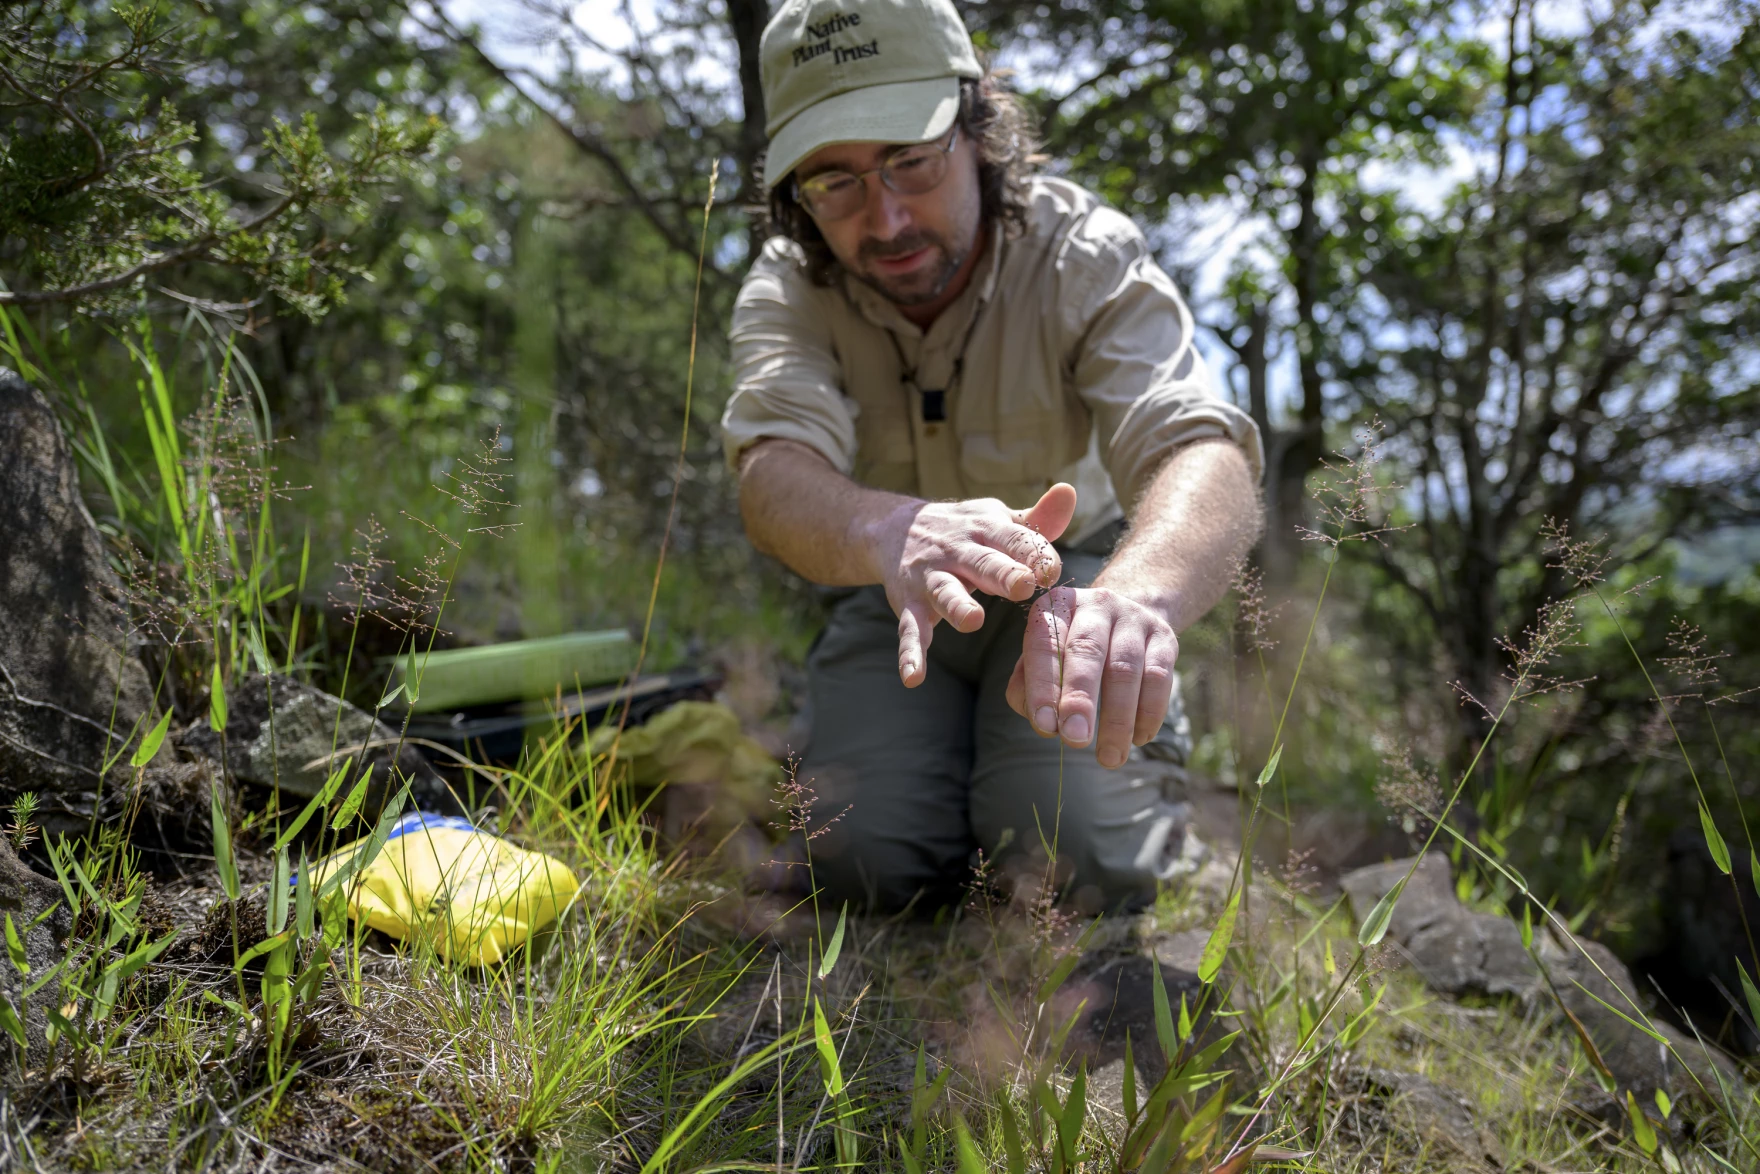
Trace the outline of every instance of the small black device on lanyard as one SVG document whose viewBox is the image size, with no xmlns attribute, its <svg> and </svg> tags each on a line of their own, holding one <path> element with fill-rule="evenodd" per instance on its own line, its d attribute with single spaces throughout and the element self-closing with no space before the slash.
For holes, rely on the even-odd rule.
<svg viewBox="0 0 1760 1174">
<path fill-rule="evenodd" d="M 959 383 L 963 372 L 965 352 L 971 341 L 982 309 L 972 316 L 954 359 L 952 373 L 947 387 L 938 389 L 921 389 L 916 384 L 916 368 L 906 361 L 903 347 L 896 335 L 889 328 L 887 332 L 899 360 L 902 384 L 920 395 L 922 419 L 923 423 L 941 423 L 947 420 L 946 402 L 948 390 Z"/>
</svg>

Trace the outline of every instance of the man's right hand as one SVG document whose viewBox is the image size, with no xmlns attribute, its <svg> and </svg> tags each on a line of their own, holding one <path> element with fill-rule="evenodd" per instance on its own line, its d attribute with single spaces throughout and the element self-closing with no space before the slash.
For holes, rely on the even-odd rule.
<svg viewBox="0 0 1760 1174">
<path fill-rule="evenodd" d="M 1051 544 L 1062 535 L 1073 517 L 1077 495 L 1072 485 L 1056 483 L 1029 510 L 1012 510 L 996 498 L 934 503 L 913 501 L 901 505 L 882 518 L 870 531 L 887 597 L 899 619 L 898 666 L 905 687 L 920 685 L 926 673 L 926 654 L 935 624 L 944 619 L 960 632 L 976 632 L 984 623 L 984 609 L 970 594 L 975 590 L 1019 602 L 1030 598 L 1036 588 L 1054 586 L 1062 572 L 1061 559 Z"/>
</svg>

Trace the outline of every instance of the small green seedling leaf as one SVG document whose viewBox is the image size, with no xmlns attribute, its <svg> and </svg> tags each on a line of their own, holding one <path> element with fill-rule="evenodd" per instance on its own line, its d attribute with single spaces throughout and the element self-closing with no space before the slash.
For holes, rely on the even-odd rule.
<svg viewBox="0 0 1760 1174">
<path fill-rule="evenodd" d="M 1707 807 L 1702 801 L 1699 806 L 1699 815 L 1708 850 L 1720 871 L 1727 875 L 1732 872 L 1731 858 L 1727 845 L 1717 828 Z"/>
<path fill-rule="evenodd" d="M 28 977 L 31 972 L 24 943 L 17 930 L 10 913 L 6 913 L 4 928 L 8 955 L 12 965 L 21 977 Z"/>
<path fill-rule="evenodd" d="M 399 678 L 393 682 L 382 696 L 377 704 L 376 708 L 382 710 L 391 705 L 405 688 L 405 682 Z"/>
<path fill-rule="evenodd" d="M 1256 780 L 1256 786 L 1261 789 L 1265 787 L 1274 775 L 1279 764 L 1283 747 L 1281 743 L 1274 751 L 1271 757 Z"/>
<path fill-rule="evenodd" d="M 1665 1121 L 1672 1114 L 1672 1101 L 1666 1091 L 1659 1087 L 1655 1092 L 1655 1102 L 1662 1117 Z"/>
<path fill-rule="evenodd" d="M 225 895 L 231 901 L 239 900 L 240 888 L 235 858 L 233 853 L 226 807 L 219 780 L 215 780 L 210 790 L 212 842 L 217 868 Z"/>
<path fill-rule="evenodd" d="M 177 935 L 177 930 L 172 930 L 155 942 L 144 944 L 133 951 L 118 963 L 113 964 L 117 977 L 121 980 L 125 980 L 153 961 L 168 948 Z"/>
<path fill-rule="evenodd" d="M 301 858 L 295 881 L 295 915 L 296 935 L 301 941 L 312 936 L 315 924 L 313 894 L 309 876 L 310 870 L 306 854 L 302 848 Z"/>
<path fill-rule="evenodd" d="M 1180 1012 L 1177 1029 L 1180 1040 L 1190 1040 L 1193 1035 L 1193 1023 L 1187 1003 L 1185 993 L 1182 991 L 1181 998 Z"/>
<path fill-rule="evenodd" d="M 331 822 L 331 829 L 340 831 L 354 820 L 364 801 L 372 773 L 370 769 L 365 772 L 346 797 Z"/>
<path fill-rule="evenodd" d="M 1533 950 L 1533 929 L 1531 905 L 1524 901 L 1523 908 L 1523 916 L 1521 930 L 1521 940 L 1525 950 Z"/>
<path fill-rule="evenodd" d="M 218 659 L 213 668 L 210 690 L 210 712 L 209 717 L 211 729 L 218 733 L 224 731 L 228 721 L 228 706 Z"/>
<path fill-rule="evenodd" d="M 159 720 L 146 734 L 130 759 L 130 766 L 137 768 L 144 767 L 156 756 L 167 734 L 172 715 L 169 708 Z"/>
<path fill-rule="evenodd" d="M 333 799 L 345 778 L 353 761 L 352 754 L 330 775 L 319 791 L 294 820 L 277 838 L 271 848 L 272 852 L 289 844 L 313 816 Z"/>
<path fill-rule="evenodd" d="M 1359 944 L 1366 947 L 1378 944 L 1386 934 L 1395 908 L 1405 886 L 1407 878 L 1402 877 L 1376 904 L 1362 923 L 1358 936 Z"/>
<path fill-rule="evenodd" d="M 979 1151 L 969 1128 L 961 1115 L 955 1114 L 957 1166 L 958 1174 L 989 1174 L 984 1160 Z"/>
<path fill-rule="evenodd" d="M 279 934 L 286 926 L 289 902 L 289 862 L 286 848 L 282 847 L 276 854 L 268 896 L 268 929 L 273 934 Z"/>
<path fill-rule="evenodd" d="M 1075 949 L 1070 949 L 1059 960 L 1040 987 L 1039 1000 L 1040 1004 L 1049 1003 L 1056 992 L 1073 972 L 1080 959 L 1080 952 Z"/>
<path fill-rule="evenodd" d="M 1737 958 L 1739 975 L 1744 995 L 1753 1022 L 1760 1031 L 1760 994 L 1742 962 Z"/>
<path fill-rule="evenodd" d="M 1167 1064 L 1172 1064 L 1178 1049 L 1178 1042 L 1158 958 L 1152 957 L 1153 977 L 1151 987 L 1153 1012 L 1157 1038 Z M 1181 1003 L 1184 1010 L 1184 996 L 1182 991 Z"/>
<path fill-rule="evenodd" d="M 1328 937 L 1325 942 L 1323 962 L 1324 973 L 1329 977 L 1336 976 L 1336 963 L 1331 941 Z"/>
<path fill-rule="evenodd" d="M 235 962 L 233 969 L 238 972 L 255 959 L 277 949 L 292 940 L 292 934 L 285 930 L 257 943 L 241 954 Z"/>
<path fill-rule="evenodd" d="M 1212 983 L 1218 975 L 1232 941 L 1240 900 L 1240 890 L 1236 889 L 1218 920 L 1205 946 L 1199 963 L 1198 976 L 1203 983 Z"/>
<path fill-rule="evenodd" d="M 846 927 L 847 901 L 840 911 L 839 918 L 830 941 L 825 948 L 821 962 L 818 968 L 818 977 L 822 980 L 826 978 L 835 966 L 842 947 Z"/>
<path fill-rule="evenodd" d="M 1628 1114 L 1633 1126 L 1635 1140 L 1642 1151 L 1647 1155 L 1652 1155 L 1656 1152 L 1658 1145 L 1657 1137 L 1651 1123 L 1638 1105 L 1632 1091 L 1628 1089 L 1625 1095 Z"/>
<path fill-rule="evenodd" d="M 0 1026 L 21 1050 L 28 1048 L 28 1035 L 24 1024 L 11 1000 L 4 992 L 0 992 Z"/>
<path fill-rule="evenodd" d="M 1004 1099 L 1001 1103 L 1001 1112 L 1004 1148 L 1007 1174 L 1026 1174 L 1026 1151 L 1022 1144 L 1019 1126 L 1015 1116 L 1013 1105 Z"/>
</svg>

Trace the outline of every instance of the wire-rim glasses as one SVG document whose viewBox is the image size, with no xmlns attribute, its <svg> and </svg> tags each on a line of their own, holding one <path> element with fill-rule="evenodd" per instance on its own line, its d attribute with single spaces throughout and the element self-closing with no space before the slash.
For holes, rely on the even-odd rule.
<svg viewBox="0 0 1760 1174">
<path fill-rule="evenodd" d="M 891 152 L 880 166 L 857 173 L 840 170 L 825 171 L 794 183 L 794 196 L 817 220 L 830 221 L 844 219 L 860 210 L 867 200 L 867 176 L 878 174 L 887 189 L 901 195 L 920 195 L 932 190 L 946 178 L 949 158 L 958 141 L 957 123 L 944 143 L 937 141 L 902 146 Z"/>
</svg>

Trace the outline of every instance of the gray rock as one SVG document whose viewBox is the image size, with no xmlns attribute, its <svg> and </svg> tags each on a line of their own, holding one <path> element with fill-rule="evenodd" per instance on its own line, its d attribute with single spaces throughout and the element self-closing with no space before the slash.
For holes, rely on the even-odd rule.
<svg viewBox="0 0 1760 1174">
<path fill-rule="evenodd" d="M 1545 976 L 1522 946 L 1520 931 L 1510 920 L 1467 910 L 1456 898 L 1445 857 L 1427 855 L 1405 888 L 1389 924 L 1388 935 L 1432 987 L 1446 993 L 1514 994 L 1561 1004 L 1582 1025 L 1619 1085 L 1647 1098 L 1659 1087 L 1677 1095 L 1701 1086 L 1717 1094 L 1719 1080 L 1739 1085 L 1740 1070 L 1724 1053 L 1650 1014 L 1626 968 L 1606 947 L 1551 926 L 1536 928 L 1536 948 Z M 1359 922 L 1410 867 L 1410 858 L 1358 870 L 1340 880 Z M 1643 1022 L 1646 1016 L 1667 1045 L 1627 1021 L 1622 1015 Z"/>
<path fill-rule="evenodd" d="M 1651 1014 L 1648 1023 L 1669 1042 L 1665 1045 L 1628 1023 L 1622 1015 L 1643 1023 L 1648 1012 L 1625 965 L 1605 946 L 1549 927 L 1549 932 L 1537 935 L 1538 951 L 1559 1000 L 1582 1025 L 1620 1086 L 1647 1100 L 1659 1087 L 1677 1096 L 1703 1088 L 1720 1099 L 1720 1083 L 1736 1090 L 1744 1085 L 1737 1065 L 1725 1053 Z"/>
<path fill-rule="evenodd" d="M 14 373 L 0 367 L 0 558 L 0 801 L 8 802 L 22 791 L 36 791 L 40 800 L 38 820 L 51 830 L 70 830 L 87 824 L 97 799 L 103 762 L 127 742 L 138 723 L 154 717 L 150 680 L 135 655 L 121 607 L 122 585 L 107 563 L 101 538 L 81 499 L 73 457 L 48 401 Z"/>
<path fill-rule="evenodd" d="M 1507 919 L 1473 912 L 1460 904 L 1455 894 L 1446 857 L 1435 853 L 1427 855 L 1406 886 L 1390 920 L 1388 933 L 1431 987 L 1450 994 L 1529 994 L 1540 976 L 1522 945 L 1519 929 Z M 1359 922 L 1409 869 L 1409 858 L 1352 871 L 1339 881 Z"/>
<path fill-rule="evenodd" d="M 1365 1072 L 1365 1082 L 1369 1091 L 1384 1100 L 1392 1120 L 1421 1140 L 1459 1153 L 1475 1162 L 1501 1171 L 1507 1161 L 1502 1146 L 1494 1134 L 1482 1127 L 1466 1102 L 1457 1094 L 1416 1073 L 1375 1068 Z"/>
<path fill-rule="evenodd" d="M 375 776 L 367 804 L 378 807 L 388 795 L 389 771 L 394 762 L 401 779 L 412 781 L 412 799 L 427 809 L 444 809 L 453 805 L 443 781 L 416 748 L 406 743 L 398 750 L 398 731 L 358 708 L 316 688 L 285 677 L 248 674 L 233 683 L 227 697 L 228 716 L 223 756 L 222 737 L 202 721 L 181 732 L 176 739 L 179 749 L 218 760 L 223 758 L 235 780 L 309 797 L 316 794 L 333 771 L 351 754 L 355 760 L 349 784 L 358 778 L 361 767 L 370 766 Z"/>
<path fill-rule="evenodd" d="M 17 855 L 8 839 L 0 835 L 0 916 L 9 917 L 24 944 L 28 973 L 22 975 L 10 961 L 0 961 L 0 990 L 24 1022 L 28 1043 L 24 1063 L 37 1066 L 48 1058 L 45 1009 L 53 1007 L 61 988 L 53 979 L 27 999 L 23 993 L 62 961 L 63 945 L 72 924 L 59 884 L 32 871 Z M 17 1056 L 16 1045 L 6 1036 L 0 1034 L 0 1055 Z"/>
</svg>

